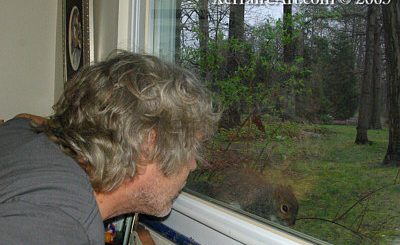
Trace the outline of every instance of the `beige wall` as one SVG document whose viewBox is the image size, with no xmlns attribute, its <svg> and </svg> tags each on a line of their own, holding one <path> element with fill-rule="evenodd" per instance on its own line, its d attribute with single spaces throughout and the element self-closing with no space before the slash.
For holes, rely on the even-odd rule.
<svg viewBox="0 0 400 245">
<path fill-rule="evenodd" d="M 64 76 L 63 65 L 63 34 L 62 36 L 63 28 L 63 15 L 62 10 L 63 12 L 62 4 L 63 0 L 58 0 L 57 10 L 56 31 L 56 36 L 55 59 L 55 68 L 54 72 L 55 77 L 54 82 L 54 87 L 53 104 L 58 101 L 58 100 L 61 95 L 64 88 L 64 79 L 63 74 Z"/>
<path fill-rule="evenodd" d="M 118 19 L 119 1 L 117 0 L 109 1 L 111 0 L 94 0 L 93 3 L 93 22 L 94 34 L 93 32 L 94 40 L 94 60 L 99 61 L 103 60 L 109 55 L 111 51 L 117 48 L 118 36 Z"/>
<path fill-rule="evenodd" d="M 61 26 L 60 21 L 57 17 L 57 13 L 61 12 L 60 1 L 46 0 L 0 0 L 0 83 L 0 118 L 8 119 L 21 112 L 31 113 L 41 115 L 48 115 L 51 111 L 51 107 L 54 101 L 55 93 L 55 89 L 59 92 L 62 87 L 62 59 L 60 64 L 59 55 L 55 54 L 62 51 L 56 47 L 57 33 L 61 33 L 56 26 Z M 55 82 L 61 76 L 61 81 Z"/>
<path fill-rule="evenodd" d="M 52 113 L 51 107 L 59 98 L 63 90 L 63 58 L 62 49 L 63 45 L 62 28 L 62 0 L 0 0 L 0 111 L 0 119 L 9 119 L 22 112 L 45 116 Z M 111 51 L 117 47 L 119 0 L 99 0 L 91 1 L 93 13 L 93 42 L 94 60 L 103 60 Z"/>
</svg>

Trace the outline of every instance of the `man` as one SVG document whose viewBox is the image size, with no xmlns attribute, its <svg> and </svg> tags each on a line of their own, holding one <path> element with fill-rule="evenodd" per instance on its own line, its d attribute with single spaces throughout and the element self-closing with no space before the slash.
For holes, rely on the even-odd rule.
<svg viewBox="0 0 400 245">
<path fill-rule="evenodd" d="M 4 123 L 0 128 L 0 217 L 1 243 L 8 244 L 104 244 L 103 220 L 125 213 L 137 212 L 158 216 L 165 216 L 170 212 L 172 203 L 184 186 L 189 172 L 196 168 L 196 160 L 201 142 L 213 135 L 220 115 L 214 111 L 209 92 L 188 72 L 150 56 L 119 52 L 107 60 L 83 69 L 74 79 L 66 84 L 62 97 L 54 107 L 55 113 L 48 120 L 24 115 Z M 30 124 L 31 120 L 23 117 L 33 118 L 33 130 Z"/>
</svg>

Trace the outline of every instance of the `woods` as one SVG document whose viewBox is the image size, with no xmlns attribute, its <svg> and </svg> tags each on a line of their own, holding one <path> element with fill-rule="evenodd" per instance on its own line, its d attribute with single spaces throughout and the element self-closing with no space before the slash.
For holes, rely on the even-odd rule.
<svg viewBox="0 0 400 245">
<path fill-rule="evenodd" d="M 393 187 L 398 185 L 400 155 L 400 3 L 394 0 L 389 4 L 356 4 L 354 0 L 347 4 L 319 4 L 314 5 L 280 4 L 279 8 L 266 5 L 236 4 L 215 4 L 207 0 L 178 0 L 177 26 L 180 39 L 177 43 L 176 60 L 202 78 L 224 109 L 217 138 L 207 148 L 208 156 L 206 165 L 193 180 L 192 187 L 196 189 L 196 181 L 203 183 L 205 179 L 213 184 L 224 178 L 222 169 L 231 166 L 254 170 L 282 184 L 305 182 L 304 186 L 299 185 L 294 191 L 299 200 L 299 220 L 325 221 L 329 231 L 333 225 L 352 233 L 349 244 L 375 244 L 380 239 L 377 234 L 383 234 L 385 225 L 370 223 L 375 211 L 369 202 L 383 191 L 391 192 Z M 335 132 L 346 132 L 346 142 L 341 142 L 351 149 L 358 158 L 357 151 L 376 153 L 373 161 L 365 159 L 354 164 L 367 172 L 373 168 L 389 167 L 390 181 L 364 184 L 357 182 L 358 170 L 352 167 L 353 175 L 347 172 L 347 158 L 342 158 L 342 162 L 319 162 L 326 154 L 306 147 L 309 141 L 324 144 L 334 136 L 324 132 L 332 126 Z M 328 217 L 308 217 L 303 215 L 313 213 L 301 208 L 314 201 L 328 189 L 330 184 L 334 190 L 331 195 L 344 195 L 332 209 L 336 215 Z M 343 188 L 335 189 L 341 182 L 358 183 L 351 195 Z M 313 228 L 301 223 L 297 227 L 303 231 L 312 233 Z M 305 174 L 310 168 L 319 174 L 312 179 Z M 332 177 L 329 173 L 331 163 L 336 175 Z M 389 219 L 387 213 L 380 218 L 383 223 Z M 386 139 L 386 141 L 376 141 L 377 134 Z M 317 182 L 324 182 L 324 188 L 319 189 Z M 319 161 L 318 167 L 308 165 Z M 391 223 L 386 229 L 392 229 L 395 224 Z M 279 12 L 279 16 L 268 15 Z M 350 153 L 346 157 L 354 159 Z M 370 230 L 376 229 L 376 234 Z"/>
<path fill-rule="evenodd" d="M 201 77 L 205 79 L 225 108 L 221 128 L 237 128 L 243 121 L 243 114 L 254 113 L 256 117 L 271 116 L 286 120 L 314 123 L 325 123 L 353 121 L 357 124 L 356 144 L 372 143 L 368 140 L 368 129 L 381 129 L 384 121 L 391 129 L 391 142 L 397 141 L 395 126 L 399 124 L 394 108 L 398 107 L 398 102 L 394 102 L 396 95 L 392 93 L 398 74 L 393 74 L 397 67 L 397 48 L 395 41 L 398 37 L 397 2 L 387 5 L 365 5 L 351 4 L 347 6 L 336 4 L 331 6 L 323 5 L 298 5 L 286 4 L 282 5 L 282 18 L 277 20 L 265 18 L 257 22 L 250 20 L 260 14 L 253 10 L 258 7 L 244 4 L 233 4 L 229 5 L 213 4 L 207 0 L 177 2 L 178 9 L 177 14 L 179 40 L 177 44 L 176 59 L 197 72 Z M 385 162 L 393 162 L 396 157 L 391 152 L 398 151 L 391 146 L 388 150 L 389 157 L 385 157 Z"/>
</svg>

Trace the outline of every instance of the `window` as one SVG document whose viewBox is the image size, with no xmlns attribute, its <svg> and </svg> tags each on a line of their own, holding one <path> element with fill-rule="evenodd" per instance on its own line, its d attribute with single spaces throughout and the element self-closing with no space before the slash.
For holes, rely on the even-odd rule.
<svg viewBox="0 0 400 245">
<path fill-rule="evenodd" d="M 151 0 L 140 1 L 134 0 L 121 0 L 119 6 L 120 6 L 119 15 L 119 31 L 118 31 L 120 43 L 121 44 L 119 48 L 131 50 L 135 52 L 146 53 L 152 54 L 161 57 L 166 60 L 174 61 L 175 43 L 175 0 L 163 0 L 165 1 Z"/>
<path fill-rule="evenodd" d="M 388 142 L 388 128 L 383 122 L 387 119 L 386 82 L 383 48 L 382 33 L 377 30 L 375 41 L 377 75 L 373 81 L 378 81 L 370 91 L 372 95 L 366 102 L 362 89 L 366 50 L 367 26 L 372 24 L 367 21 L 370 6 L 351 4 L 347 5 L 325 1 L 315 5 L 289 4 L 266 4 L 262 1 L 248 1 L 243 5 L 230 1 L 182 0 L 166 1 L 134 1 L 133 11 L 140 9 L 147 11 L 144 18 L 135 19 L 132 26 L 135 48 L 158 55 L 188 68 L 204 80 L 225 109 L 219 130 L 215 138 L 205 144 L 205 160 L 188 181 L 187 191 L 213 203 L 224 206 L 289 234 L 310 240 L 309 236 L 335 244 L 376 244 L 395 243 L 399 241 L 399 214 L 398 168 L 382 165 Z M 359 114 L 359 102 L 372 104 L 371 115 L 379 115 L 370 121 L 377 123 L 367 132 L 372 144 L 355 144 Z M 378 27 L 382 25 L 380 18 L 374 20 Z"/>
</svg>

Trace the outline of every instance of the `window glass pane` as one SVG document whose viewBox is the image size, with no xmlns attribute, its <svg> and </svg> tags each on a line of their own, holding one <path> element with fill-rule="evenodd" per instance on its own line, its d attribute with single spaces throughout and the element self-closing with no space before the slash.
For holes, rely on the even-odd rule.
<svg viewBox="0 0 400 245">
<path fill-rule="evenodd" d="M 154 54 L 160 57 L 170 61 L 174 61 L 175 43 L 175 0 L 165 0 L 161 1 L 155 1 L 155 8 L 154 39 Z"/>
<path fill-rule="evenodd" d="M 169 61 L 173 62 L 175 57 L 175 11 L 176 13 L 175 4 L 175 0 L 132 0 L 131 3 L 132 8 L 131 23 L 132 28 L 131 29 L 132 51 L 140 53 L 146 53 L 155 55 Z"/>
<path fill-rule="evenodd" d="M 175 0 L 165 0 L 161 1 L 157 0 L 130 0 L 131 12 L 131 24 L 130 22 L 131 29 L 129 34 L 129 39 L 132 40 L 129 48 L 134 52 L 152 54 L 160 57 L 166 60 L 174 61 L 175 53 Z"/>
<path fill-rule="evenodd" d="M 335 244 L 395 244 L 400 242 L 400 219 L 398 169 L 395 165 L 384 165 L 389 139 L 388 120 L 389 116 L 388 103 L 385 49 L 380 9 L 369 5 L 341 4 L 348 1 L 318 1 L 326 4 L 303 5 L 261 4 L 269 1 L 243 1 L 247 4 L 227 4 L 235 1 L 176 0 L 156 3 L 154 40 L 155 54 L 169 58 L 193 71 L 204 81 L 225 109 L 217 135 L 204 146 L 204 160 L 190 177 L 187 188 L 209 198 L 218 200 L 236 210 L 242 210 L 280 225 Z"/>
</svg>

